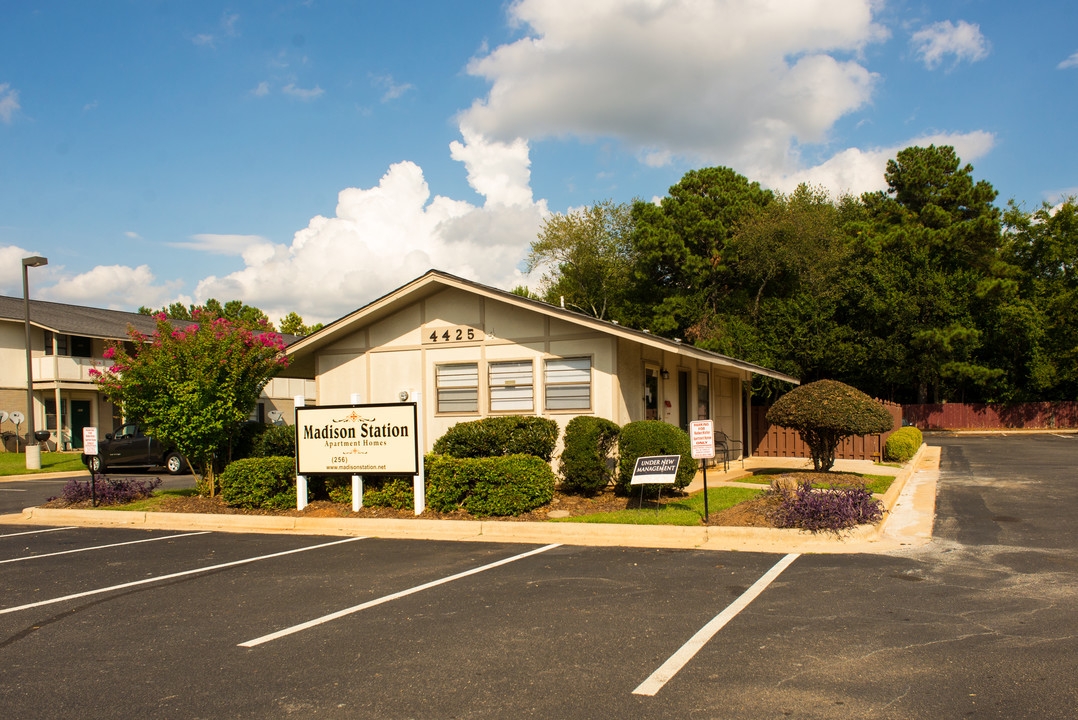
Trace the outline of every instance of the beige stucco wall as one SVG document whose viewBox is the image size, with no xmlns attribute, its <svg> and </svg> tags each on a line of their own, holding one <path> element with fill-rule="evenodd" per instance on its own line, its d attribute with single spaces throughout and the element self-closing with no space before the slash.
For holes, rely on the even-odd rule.
<svg viewBox="0 0 1078 720">
<path fill-rule="evenodd" d="M 644 368 L 668 369 L 671 378 L 659 381 L 659 418 L 676 425 L 679 421 L 678 368 L 691 373 L 690 419 L 696 419 L 696 386 L 699 372 L 708 373 L 711 415 L 717 429 L 725 429 L 734 439 L 741 439 L 741 405 L 739 372 L 627 339 L 621 339 L 534 311 L 452 288 L 404 307 L 341 338 L 321 350 L 315 360 L 317 405 L 347 405 L 353 393 L 359 393 L 363 402 L 398 403 L 400 391 L 421 391 L 424 408 L 426 450 L 455 423 L 491 415 L 487 375 L 490 362 L 520 360 L 532 362 L 533 408 L 530 414 L 553 418 L 562 428 L 579 413 L 606 417 L 621 425 L 643 418 Z M 589 356 L 592 362 L 591 409 L 552 412 L 544 407 L 543 360 L 547 358 Z M 475 362 L 479 369 L 478 412 L 437 413 L 435 367 L 442 364 Z M 440 335 L 445 330 L 462 327 L 474 329 L 479 333 L 473 342 L 443 342 Z M 431 342 L 430 333 L 437 332 L 438 339 Z"/>
</svg>

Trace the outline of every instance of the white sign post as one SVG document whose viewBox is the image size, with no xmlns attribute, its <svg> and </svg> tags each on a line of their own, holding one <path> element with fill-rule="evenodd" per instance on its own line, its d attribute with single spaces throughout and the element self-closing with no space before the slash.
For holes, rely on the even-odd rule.
<svg viewBox="0 0 1078 720">
<path fill-rule="evenodd" d="M 363 506 L 363 475 L 354 474 L 351 476 L 352 486 L 352 512 L 358 512 Z M 352 405 L 358 405 L 362 403 L 361 393 L 352 393 L 350 399 Z"/>
<path fill-rule="evenodd" d="M 706 460 L 715 457 L 715 448 L 713 422 L 709 420 L 690 421 L 690 428 L 691 454 L 694 459 L 700 459 L 703 476 L 703 482 L 705 517 L 705 524 L 709 519 L 708 498 L 708 491 L 706 479 Z"/>
<path fill-rule="evenodd" d="M 297 466 L 297 510 L 304 510 L 308 503 L 308 491 L 307 478 L 298 471 L 298 463 Z M 294 406 L 296 410 L 305 406 L 305 397 L 297 394 L 294 398 Z M 297 421 L 297 429 L 298 427 L 298 412 L 296 413 Z M 298 457 L 298 437 L 297 439 L 297 459 Z"/>
</svg>

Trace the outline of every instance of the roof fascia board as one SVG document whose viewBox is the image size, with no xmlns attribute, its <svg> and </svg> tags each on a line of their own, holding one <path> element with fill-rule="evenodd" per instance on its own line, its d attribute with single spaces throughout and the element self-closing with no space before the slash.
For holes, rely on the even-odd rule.
<svg viewBox="0 0 1078 720">
<path fill-rule="evenodd" d="M 291 355 L 315 349 L 330 342 L 339 335 L 348 332 L 353 326 L 431 285 L 439 285 L 472 293 L 584 327 L 596 331 L 716 365 L 729 367 L 800 385 L 799 379 L 767 368 L 640 331 L 597 319 L 543 302 L 519 296 L 509 292 L 496 289 L 436 270 L 430 271 L 401 287 L 386 294 L 286 348 L 286 354 Z"/>
</svg>

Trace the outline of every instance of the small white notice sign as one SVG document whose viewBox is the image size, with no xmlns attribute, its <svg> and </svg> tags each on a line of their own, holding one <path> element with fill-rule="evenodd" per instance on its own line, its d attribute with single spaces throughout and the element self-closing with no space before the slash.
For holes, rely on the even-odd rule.
<svg viewBox="0 0 1078 720">
<path fill-rule="evenodd" d="M 675 482 L 681 455 L 666 455 L 664 456 L 646 456 L 637 458 L 630 485 L 642 484 L 671 484 Z"/>
<path fill-rule="evenodd" d="M 691 445 L 691 454 L 694 459 L 707 459 L 715 457 L 715 449 L 713 425 L 712 420 L 698 420 L 689 423 L 689 430 Z"/>
<path fill-rule="evenodd" d="M 98 444 L 97 427 L 85 427 L 82 429 L 83 443 L 83 452 L 87 455 L 97 455 L 99 451 Z"/>
</svg>

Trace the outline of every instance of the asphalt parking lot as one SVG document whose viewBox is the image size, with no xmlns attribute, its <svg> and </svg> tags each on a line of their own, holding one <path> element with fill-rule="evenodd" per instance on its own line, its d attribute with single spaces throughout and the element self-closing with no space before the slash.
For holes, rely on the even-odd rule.
<svg viewBox="0 0 1078 720">
<path fill-rule="evenodd" d="M 5 717 L 302 718 L 692 717 L 697 718 L 1072 718 L 1078 715 L 1078 638 L 1078 534 L 1072 523 L 1078 503 L 1078 436 L 931 437 L 943 449 L 935 540 L 927 546 L 887 555 L 803 555 L 430 541 L 0 525 L 0 715 Z"/>
</svg>

